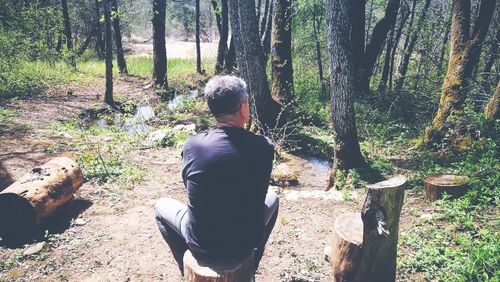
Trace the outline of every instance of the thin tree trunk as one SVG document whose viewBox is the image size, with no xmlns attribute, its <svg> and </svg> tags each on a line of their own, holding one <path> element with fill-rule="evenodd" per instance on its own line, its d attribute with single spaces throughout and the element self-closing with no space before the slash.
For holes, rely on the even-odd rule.
<svg viewBox="0 0 500 282">
<path fill-rule="evenodd" d="M 396 53 L 403 31 L 405 24 L 409 17 L 409 13 L 410 12 L 406 11 L 400 22 L 392 48 L 391 53 L 391 57 L 389 69 L 389 78 L 388 76 L 389 81 L 388 90 L 392 92 L 393 84 L 393 77 L 394 71 L 395 57 Z"/>
<path fill-rule="evenodd" d="M 417 0 L 413 0 L 410 15 L 410 19 L 408 27 L 408 33 L 405 38 L 405 41 L 403 46 L 403 50 L 406 50 L 408 46 L 412 31 L 414 20 L 414 19 L 416 12 L 416 8 Z"/>
<path fill-rule="evenodd" d="M 328 46 L 328 53 L 330 61 L 330 82 L 333 87 L 330 88 L 331 96 L 331 107 L 333 127 L 333 132 L 335 144 L 334 149 L 334 161 L 330 177 L 328 188 L 334 186 L 335 183 L 337 170 L 342 169 L 344 170 L 364 166 L 365 162 L 361 153 L 357 135 L 354 105 L 354 73 L 352 67 L 351 39 L 350 35 L 351 11 L 351 7 L 348 0 L 327 0 Z"/>
<path fill-rule="evenodd" d="M 380 54 L 389 31 L 393 26 L 396 20 L 399 8 L 400 0 L 389 0 L 385 12 L 384 16 L 374 27 L 371 38 L 365 49 L 365 53 L 359 69 L 356 75 L 356 80 L 355 85 L 357 89 L 356 93 L 360 96 L 367 96 L 369 93 L 369 87 L 370 81 L 375 65 Z"/>
<path fill-rule="evenodd" d="M 224 68 L 224 61 L 228 49 L 227 45 L 229 28 L 228 17 L 228 7 L 227 0 L 221 0 L 221 5 L 220 10 L 218 10 L 216 1 L 212 1 L 213 8 L 217 11 L 216 16 L 218 27 L 220 37 L 218 45 L 218 50 L 217 54 L 216 67 L 215 65 L 216 75 L 222 72 Z"/>
<path fill-rule="evenodd" d="M 66 0 L 61 0 L 62 9 L 63 15 L 64 29 L 66 40 L 66 44 L 67 48 L 70 53 L 70 63 L 73 68 L 76 68 L 76 62 L 75 55 L 73 52 L 73 44 L 71 28 L 68 9 L 67 2 Z"/>
<path fill-rule="evenodd" d="M 230 42 L 229 48 L 225 58 L 224 67 L 225 70 L 229 73 L 233 72 L 236 64 L 236 51 L 234 41 L 234 35 L 232 35 Z"/>
<path fill-rule="evenodd" d="M 111 0 L 111 3 L 113 15 L 112 20 L 114 32 L 115 41 L 116 49 L 116 53 L 119 71 L 122 74 L 128 74 L 128 72 L 125 59 L 124 57 L 124 53 L 122 43 L 122 37 L 120 25 L 119 12 L 117 0 Z"/>
<path fill-rule="evenodd" d="M 71 28 L 68 9 L 67 2 L 66 0 L 61 0 L 62 9 L 64 26 L 64 33 L 65 33 L 67 49 L 69 50 L 73 50 L 73 44 Z"/>
<path fill-rule="evenodd" d="M 394 42 L 394 38 L 395 28 L 393 28 L 390 33 L 389 37 L 386 44 L 386 48 L 384 60 L 384 64 L 378 88 L 377 89 L 378 94 L 380 94 L 384 92 L 385 91 L 389 75 L 390 67 L 391 56 L 391 52 Z"/>
<path fill-rule="evenodd" d="M 402 90 L 406 76 L 411 55 L 415 46 L 422 27 L 425 21 L 427 15 L 427 11 L 430 5 L 431 0 L 426 0 L 424 6 L 422 10 L 415 29 L 412 34 L 409 40 L 409 43 L 406 50 L 404 50 L 404 54 L 399 68 L 395 84 L 395 90 L 398 94 Z"/>
<path fill-rule="evenodd" d="M 425 131 L 425 136 L 424 140 L 426 144 L 435 144 L 441 142 L 447 131 L 451 130 L 456 133 L 450 141 L 455 145 L 459 145 L 463 136 L 459 129 L 460 122 L 456 122 L 463 116 L 463 103 L 465 99 L 467 86 L 472 74 L 472 70 L 477 63 L 478 57 L 477 51 L 484 40 L 492 17 L 496 2 L 495 0 L 481 0 L 480 9 L 472 35 L 470 35 L 470 12 L 471 4 L 470 0 L 454 0 L 452 7 L 452 16 L 450 56 L 447 73 L 444 79 L 438 110 L 430 126 Z"/>
<path fill-rule="evenodd" d="M 451 24 L 449 20 L 447 23 L 448 23 L 443 39 L 441 51 L 438 63 L 438 70 L 440 74 L 442 71 L 444 61 L 446 52 L 446 49 L 450 35 L 451 28 Z"/>
<path fill-rule="evenodd" d="M 252 113 L 259 126 L 260 131 L 265 132 L 276 127 L 277 122 L 277 118 L 281 108 L 280 104 L 272 98 L 269 87 L 265 70 L 265 66 L 261 60 L 255 59 L 262 56 L 262 48 L 259 42 L 258 33 L 257 21 L 255 13 L 255 0 L 229 0 L 229 6 L 230 22 L 238 61 L 238 65 L 241 76 L 246 81 L 254 109 Z"/>
<path fill-rule="evenodd" d="M 371 0 L 370 3 L 369 12 L 368 21 L 367 19 L 368 25 L 366 28 L 364 45 L 365 47 L 368 43 L 369 37 L 369 33 L 371 29 L 373 13 L 373 8 L 374 0 Z"/>
<path fill-rule="evenodd" d="M 112 46 L 111 15 L 111 9 L 109 0 L 104 0 L 104 7 L 105 29 L 105 42 L 106 56 L 105 60 L 106 70 L 106 82 L 105 99 L 105 103 L 110 104 L 108 105 L 114 106 L 113 91 L 113 71 L 112 73 L 113 65 L 112 50 Z"/>
<path fill-rule="evenodd" d="M 96 24 L 96 52 L 101 60 L 105 58 L 105 45 L 104 41 L 102 37 L 102 26 L 100 20 L 101 15 L 100 12 L 99 0 L 95 0 L 95 13 L 96 21 L 95 26 Z"/>
<path fill-rule="evenodd" d="M 272 18 L 275 0 L 271 0 L 270 4 L 269 5 L 269 11 L 267 17 L 266 24 L 265 28 L 261 37 L 262 54 L 262 58 L 264 65 L 265 66 L 266 66 L 269 59 L 269 55 L 271 50 L 271 42 L 272 22 Z"/>
<path fill-rule="evenodd" d="M 323 102 L 327 102 L 327 93 L 325 85 L 325 81 L 323 71 L 323 67 L 321 51 L 321 46 L 319 37 L 319 33 L 321 25 L 322 20 L 321 19 L 321 15 L 317 10 L 317 6 L 315 6 L 313 13 L 313 32 L 315 40 L 316 52 L 316 57 L 318 68 L 318 76 L 321 87 L 321 95 Z"/>
<path fill-rule="evenodd" d="M 498 57 L 498 53 L 500 41 L 500 28 L 497 27 L 497 30 L 495 36 L 492 41 L 490 52 L 489 51 L 490 55 L 485 63 L 483 71 L 485 73 L 490 73 L 495 61 Z"/>
<path fill-rule="evenodd" d="M 264 13 L 262 17 L 261 18 L 257 18 L 260 22 L 259 34 L 259 38 L 262 38 L 266 29 L 266 24 L 268 20 L 268 15 L 271 13 L 270 10 L 271 5 L 270 0 L 266 0 L 265 4 L 264 5 Z"/>
<path fill-rule="evenodd" d="M 293 101 L 293 76 L 292 53 L 292 0 L 276 0 L 273 12 L 272 31 L 272 57 L 271 61 L 272 77 L 272 86 L 271 90 L 272 96 L 278 98 L 282 104 L 287 104 Z"/>
<path fill-rule="evenodd" d="M 196 0 L 195 5 L 195 21 L 196 29 L 195 33 L 196 47 L 196 67 L 197 73 L 202 74 L 203 72 L 201 62 L 201 56 L 200 35 L 200 0 Z"/>
<path fill-rule="evenodd" d="M 166 7 L 166 0 L 153 0 L 153 16 L 152 20 L 153 32 L 153 62 L 154 66 L 153 73 L 153 80 L 155 85 L 164 89 L 168 89 L 167 68 L 167 56 L 166 52 L 165 31 Z"/>
<path fill-rule="evenodd" d="M 485 117 L 490 120 L 500 119 L 500 112 L 499 108 L 500 102 L 500 79 L 497 84 L 496 89 L 494 94 L 490 99 L 489 101 L 485 107 Z"/>
</svg>

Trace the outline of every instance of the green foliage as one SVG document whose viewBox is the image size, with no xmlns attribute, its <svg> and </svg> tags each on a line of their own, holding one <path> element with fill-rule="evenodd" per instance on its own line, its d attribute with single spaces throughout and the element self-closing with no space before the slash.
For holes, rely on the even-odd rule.
<svg viewBox="0 0 500 282">
<path fill-rule="evenodd" d="M 11 122 L 11 119 L 17 116 L 18 114 L 16 111 L 0 107 L 0 132 L 9 126 Z"/>
</svg>

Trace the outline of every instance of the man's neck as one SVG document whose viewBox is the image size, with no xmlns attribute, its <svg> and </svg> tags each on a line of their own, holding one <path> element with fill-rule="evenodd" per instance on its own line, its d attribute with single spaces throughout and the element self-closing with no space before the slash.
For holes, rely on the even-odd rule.
<svg viewBox="0 0 500 282">
<path fill-rule="evenodd" d="M 219 122 L 217 124 L 218 127 L 234 127 L 243 128 L 243 125 L 240 123 L 236 121 L 232 121 L 233 120 L 229 121 Z"/>
</svg>

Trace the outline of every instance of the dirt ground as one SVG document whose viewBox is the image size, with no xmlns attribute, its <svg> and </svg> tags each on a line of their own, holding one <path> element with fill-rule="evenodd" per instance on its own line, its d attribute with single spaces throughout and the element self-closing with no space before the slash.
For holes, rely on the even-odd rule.
<svg viewBox="0 0 500 282">
<path fill-rule="evenodd" d="M 15 259 L 19 261 L 17 266 L 0 273 L 0 281 L 165 281 L 181 281 L 182 279 L 168 248 L 157 229 L 153 213 L 153 204 L 161 197 L 170 197 L 185 201 L 186 197 L 180 174 L 180 150 L 173 148 L 155 148 L 130 151 L 124 158 L 138 165 L 148 173 L 147 177 L 131 189 L 120 189 L 111 184 L 99 184 L 88 181 L 81 187 L 75 200 L 54 217 L 57 227 L 47 239 L 48 243 L 39 255 L 23 256 L 24 246 L 12 247 L 0 246 L 0 260 L 7 261 Z M 324 259 L 323 250 L 329 242 L 334 219 L 343 213 L 359 211 L 363 198 L 362 189 L 354 192 L 353 200 L 288 199 L 281 193 L 279 216 L 256 277 L 256 281 L 331 281 L 331 269 Z M 45 98 L 34 97 L 9 102 L 8 107 L 21 113 L 15 120 L 18 128 L 14 134 L 0 136 L 0 191 L 28 172 L 31 167 L 41 164 L 53 157 L 62 155 L 74 157 L 75 152 L 49 153 L 46 149 L 59 140 L 71 138 L 63 134 L 55 134 L 47 128 L 47 124 L 61 122 L 68 117 L 74 118 L 79 111 L 101 101 L 97 93 L 103 93 L 103 83 L 84 87 L 71 87 L 73 95 L 67 96 L 68 87 L 63 86 L 52 88 L 44 94 Z M 299 186 L 290 189 L 305 191 L 323 190 L 328 174 L 327 164 L 314 162 L 303 156 L 290 156 L 287 164 L 298 174 Z M 139 97 L 145 82 L 135 78 L 120 78 L 114 86 L 117 92 Z M 402 215 L 402 230 L 412 226 L 405 206 Z"/>
</svg>

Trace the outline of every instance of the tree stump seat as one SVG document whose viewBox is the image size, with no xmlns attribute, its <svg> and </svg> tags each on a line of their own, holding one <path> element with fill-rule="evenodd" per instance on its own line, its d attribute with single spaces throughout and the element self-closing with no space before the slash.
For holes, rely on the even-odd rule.
<svg viewBox="0 0 500 282">
<path fill-rule="evenodd" d="M 433 202 L 441 198 L 445 192 L 453 198 L 457 198 L 465 194 L 467 190 L 469 182 L 469 178 L 467 176 L 447 175 L 432 175 L 424 178 L 424 186 L 426 198 L 429 202 Z"/>
<path fill-rule="evenodd" d="M 327 258 L 333 268 L 333 281 L 385 281 L 395 281 L 398 233 L 400 213 L 403 204 L 406 179 L 401 175 L 388 180 L 367 186 L 367 195 L 361 213 L 349 213 L 342 215 L 335 220 L 331 247 L 327 248 Z"/>
<path fill-rule="evenodd" d="M 247 258 L 232 260 L 218 260 L 210 261 L 206 259 L 194 257 L 191 251 L 188 250 L 184 255 L 183 260 L 185 281 L 194 282 L 247 282 L 254 281 L 255 260 L 255 256 L 253 252 Z"/>
</svg>

